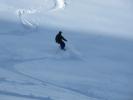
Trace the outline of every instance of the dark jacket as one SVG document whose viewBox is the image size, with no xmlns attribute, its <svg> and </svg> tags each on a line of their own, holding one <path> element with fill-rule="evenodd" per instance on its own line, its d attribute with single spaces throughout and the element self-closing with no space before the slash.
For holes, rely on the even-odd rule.
<svg viewBox="0 0 133 100">
<path fill-rule="evenodd" d="M 60 34 L 62 33 L 58 33 L 55 38 L 56 43 L 60 43 L 59 44 L 63 42 L 64 41 L 68 41 Z"/>
</svg>

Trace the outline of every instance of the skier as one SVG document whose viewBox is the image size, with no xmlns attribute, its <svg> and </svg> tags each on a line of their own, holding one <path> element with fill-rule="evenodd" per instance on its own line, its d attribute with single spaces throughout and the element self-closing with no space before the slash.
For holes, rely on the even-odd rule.
<svg viewBox="0 0 133 100">
<path fill-rule="evenodd" d="M 55 39 L 56 43 L 60 44 L 60 48 L 63 50 L 65 50 L 65 42 L 63 41 L 67 41 L 62 35 L 62 31 L 58 31 L 60 32 L 56 35 Z"/>
</svg>

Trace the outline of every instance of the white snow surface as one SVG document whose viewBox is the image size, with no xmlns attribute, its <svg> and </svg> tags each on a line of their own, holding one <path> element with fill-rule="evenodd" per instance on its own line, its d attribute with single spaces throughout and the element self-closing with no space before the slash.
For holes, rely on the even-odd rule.
<svg viewBox="0 0 133 100">
<path fill-rule="evenodd" d="M 132 11 L 133 7 L 133 0 L 17 0 L 0 0 L 0 100 L 133 100 L 133 30 L 133 15 Z M 55 42 L 55 36 L 60 30 L 63 31 L 63 36 L 69 41 L 66 44 L 66 51 L 62 51 L 59 47 Z"/>
</svg>

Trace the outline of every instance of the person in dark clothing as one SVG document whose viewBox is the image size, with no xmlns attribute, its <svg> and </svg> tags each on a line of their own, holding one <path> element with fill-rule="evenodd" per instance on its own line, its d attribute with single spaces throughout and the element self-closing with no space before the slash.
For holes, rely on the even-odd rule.
<svg viewBox="0 0 133 100">
<path fill-rule="evenodd" d="M 56 35 L 55 39 L 56 43 L 60 44 L 60 48 L 63 50 L 65 50 L 65 42 L 63 41 L 67 41 L 62 35 L 62 31 L 58 31 L 60 32 Z"/>
</svg>

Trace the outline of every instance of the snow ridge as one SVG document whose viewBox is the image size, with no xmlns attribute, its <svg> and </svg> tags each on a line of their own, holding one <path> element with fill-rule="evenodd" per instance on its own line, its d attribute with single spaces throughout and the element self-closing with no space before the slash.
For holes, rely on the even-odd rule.
<svg viewBox="0 0 133 100">
<path fill-rule="evenodd" d="M 38 25 L 37 24 L 36 22 L 30 21 L 27 17 L 27 16 L 32 14 L 39 13 L 45 9 L 44 6 L 41 6 L 35 9 L 19 9 L 16 11 L 17 15 L 17 16 L 24 27 L 28 28 L 29 30 L 29 28 L 32 29 L 36 29 Z M 66 4 L 66 1 L 62 0 L 56 0 L 52 2 L 56 5 L 51 9 L 47 8 L 45 12 L 54 11 L 55 11 L 65 8 Z M 46 4 L 49 5 L 51 5 L 49 3 L 45 1 Z M 51 4 L 52 6 L 52 3 Z"/>
<path fill-rule="evenodd" d="M 17 15 L 19 19 L 23 26 L 29 28 L 36 29 L 38 25 L 37 24 L 37 23 L 32 22 L 27 19 L 26 16 L 26 15 L 31 14 L 37 13 L 36 12 L 36 10 L 32 9 L 34 10 L 32 10 L 18 9 L 17 11 Z"/>
<path fill-rule="evenodd" d="M 65 7 L 65 1 L 63 0 L 57 0 L 56 4 L 57 2 L 57 8 L 61 8 L 61 9 Z"/>
<path fill-rule="evenodd" d="M 55 3 L 55 7 L 50 11 L 56 11 L 61 10 L 65 8 L 67 4 L 67 1 L 65 0 L 56 0 Z"/>
</svg>

